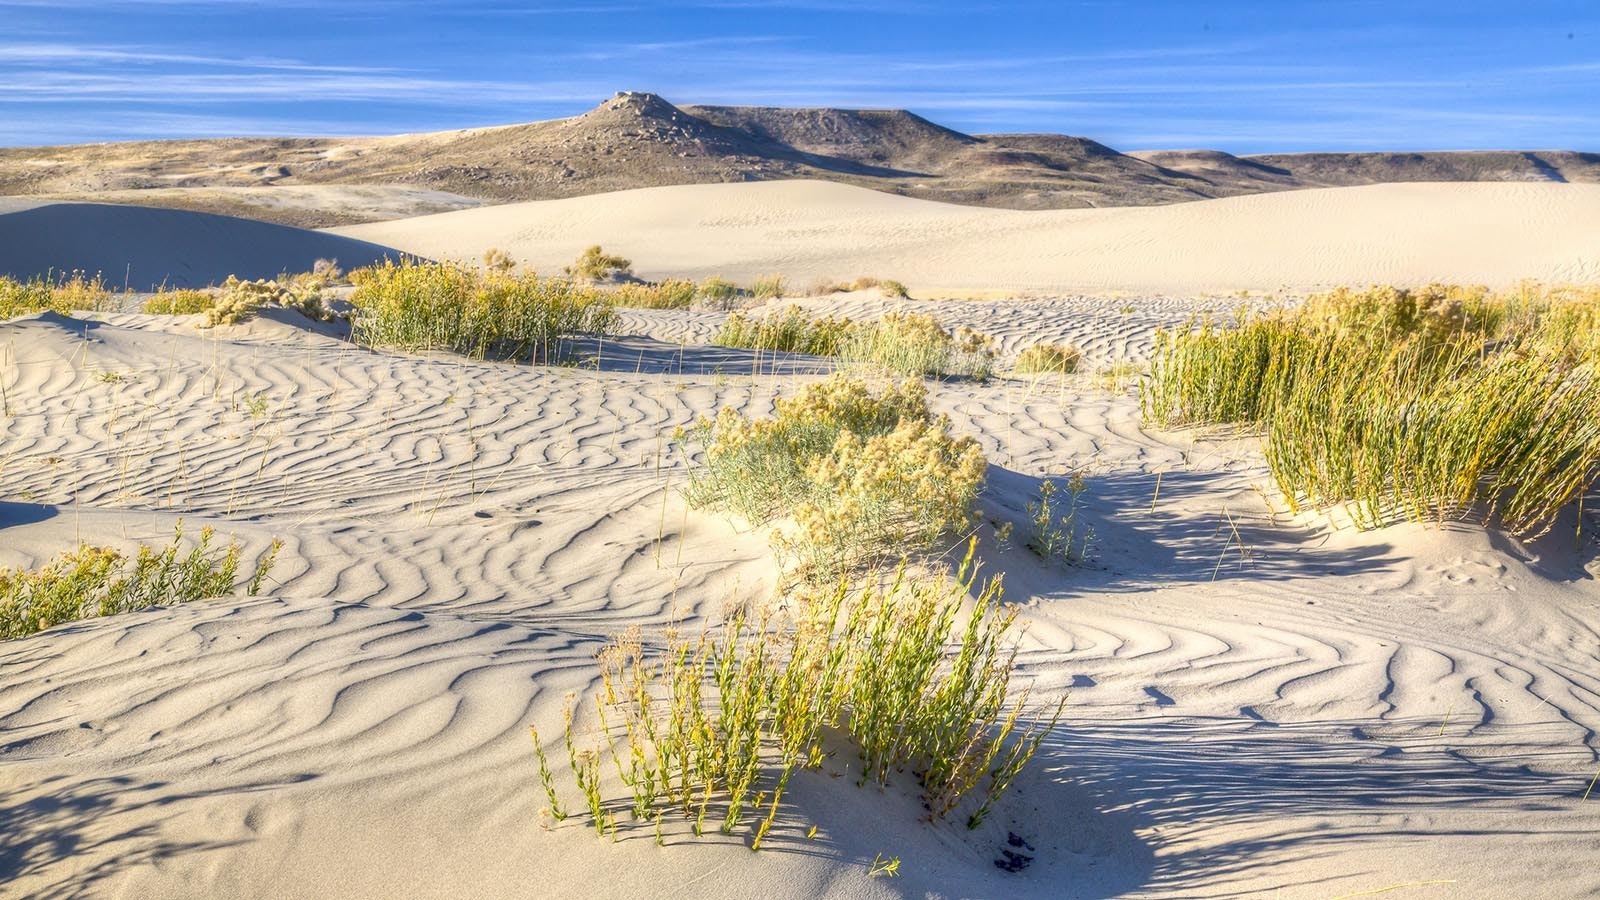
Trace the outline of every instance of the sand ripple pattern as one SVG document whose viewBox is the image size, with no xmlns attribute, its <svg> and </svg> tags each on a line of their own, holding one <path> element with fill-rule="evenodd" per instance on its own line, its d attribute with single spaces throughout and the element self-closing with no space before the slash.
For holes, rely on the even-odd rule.
<svg viewBox="0 0 1600 900">
<path fill-rule="evenodd" d="M 591 689 L 589 657 L 609 634 L 637 625 L 647 637 L 707 622 L 730 596 L 764 594 L 775 579 L 765 536 L 686 508 L 678 495 L 689 460 L 672 433 L 726 405 L 756 413 L 830 366 L 784 368 L 703 355 L 715 314 L 629 313 L 629 333 L 595 348 L 590 368 L 535 367 L 364 352 L 325 338 L 209 335 L 134 314 L 98 324 L 47 316 L 0 325 L 1 566 L 38 562 L 79 539 L 122 544 L 209 522 L 258 550 L 275 534 L 288 540 L 271 598 L 219 600 L 77 624 L 0 646 L 0 868 L 26 896 L 263 896 L 316 896 L 335 883 L 346 896 L 507 894 L 543 877 L 583 892 L 625 896 L 693 880 L 687 894 L 739 892 L 717 867 L 752 865 L 738 843 L 669 847 L 664 869 L 649 839 L 611 846 L 573 828 L 539 831 L 526 726 L 556 733 L 567 697 Z M 1475 531 L 1402 526 L 1360 535 L 1274 508 L 1270 479 L 1251 440 L 1203 440 L 1144 429 L 1133 393 L 1080 379 L 931 384 L 935 404 L 981 443 L 993 466 L 977 532 L 1027 626 L 1021 675 L 1043 699 L 1071 692 L 1068 720 L 995 828 L 1027 831 L 1040 862 L 1019 879 L 991 873 L 989 837 L 898 826 L 897 801 L 818 781 L 809 814 L 834 825 L 821 844 L 785 846 L 755 863 L 773 896 L 874 895 L 864 864 L 888 842 L 908 863 L 893 891 L 979 895 L 1326 897 L 1410 881 L 1453 881 L 1451 896 L 1494 897 L 1515 883 L 1539 883 L 1541 897 L 1592 896 L 1600 887 L 1586 786 L 1600 760 L 1600 609 L 1593 540 L 1574 548 L 1571 528 L 1527 546 Z M 1198 302 L 1132 301 L 1134 312 L 1068 299 L 911 305 L 998 336 L 1007 354 L 1036 339 L 1073 340 L 1099 359 L 1140 358 L 1155 328 L 1197 314 Z M 1041 479 L 1085 473 L 1098 549 L 1091 567 L 1069 571 L 993 543 L 993 523 L 1023 520 Z M 829 310 L 861 318 L 882 307 L 850 299 Z M 1556 878 L 1538 860 L 1571 860 Z"/>
</svg>

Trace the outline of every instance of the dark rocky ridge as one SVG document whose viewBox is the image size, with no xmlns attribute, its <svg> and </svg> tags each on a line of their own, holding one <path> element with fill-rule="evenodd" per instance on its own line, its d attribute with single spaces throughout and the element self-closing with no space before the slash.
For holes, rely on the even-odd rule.
<svg viewBox="0 0 1600 900">
<path fill-rule="evenodd" d="M 92 198 L 98 191 L 161 188 L 195 188 L 179 201 L 168 196 L 151 202 L 208 209 L 205 188 L 286 185 L 394 185 L 447 191 L 495 202 L 556 198 L 650 186 L 815 177 L 933 200 L 1012 208 L 1150 205 L 1278 190 L 1405 181 L 1600 181 L 1600 153 L 1514 151 L 1277 154 L 1241 157 L 1205 150 L 1122 153 L 1087 138 L 1050 134 L 965 135 L 903 110 L 695 106 L 677 107 L 655 94 L 624 92 L 577 117 L 502 127 L 390 137 L 179 140 L 0 149 L 0 194 Z M 263 217 L 304 225 L 327 224 L 286 209 L 262 209 Z"/>
</svg>

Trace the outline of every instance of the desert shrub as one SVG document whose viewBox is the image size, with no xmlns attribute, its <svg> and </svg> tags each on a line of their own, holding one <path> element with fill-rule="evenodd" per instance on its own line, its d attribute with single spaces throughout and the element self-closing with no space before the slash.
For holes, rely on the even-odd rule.
<svg viewBox="0 0 1600 900">
<path fill-rule="evenodd" d="M 1039 500 L 1027 504 L 1028 520 L 1028 533 L 1025 544 L 1029 550 L 1042 559 L 1076 565 L 1087 559 L 1094 540 L 1094 530 L 1081 520 L 1082 498 L 1087 492 L 1087 483 L 1081 473 L 1074 473 L 1067 483 L 1065 508 L 1063 508 L 1060 486 L 1053 480 L 1045 480 L 1040 487 Z"/>
<path fill-rule="evenodd" d="M 900 375 L 933 376 L 953 375 L 982 379 L 992 374 L 995 352 L 992 339 L 967 327 L 959 328 L 955 333 L 947 332 L 931 315 L 892 312 L 873 322 L 855 323 L 843 318 L 813 317 L 797 306 L 789 306 L 782 314 L 756 317 L 734 312 L 712 340 L 716 345 L 773 351 L 796 352 L 838 357 L 847 362 L 869 365 Z"/>
<path fill-rule="evenodd" d="M 840 283 L 828 278 L 816 278 L 806 287 L 806 297 L 820 297 L 843 292 L 849 289 L 848 285 Z"/>
<path fill-rule="evenodd" d="M 484 267 L 491 271 L 508 273 L 516 267 L 517 263 L 509 254 L 498 248 L 490 248 L 484 252 L 482 259 Z"/>
<path fill-rule="evenodd" d="M 752 283 L 749 292 L 754 298 L 767 300 L 779 298 L 785 295 L 787 288 L 787 280 L 781 275 L 774 274 L 760 276 Z"/>
<path fill-rule="evenodd" d="M 877 286 L 882 294 L 887 297 L 898 299 L 905 299 L 909 298 L 909 292 L 906 286 L 902 283 L 896 280 L 890 279 L 886 279 L 879 282 Z"/>
<path fill-rule="evenodd" d="M 477 358 L 546 358 L 563 336 L 584 333 L 607 333 L 617 318 L 607 292 L 578 285 L 564 279 L 540 279 L 534 273 L 511 274 L 475 271 L 462 265 L 401 260 L 351 272 L 356 287 L 349 300 L 353 306 L 352 339 L 361 344 L 412 350 L 448 350 Z"/>
<path fill-rule="evenodd" d="M 1013 372 L 1024 374 L 1070 374 L 1076 371 L 1082 360 L 1082 351 L 1074 346 L 1056 343 L 1038 343 L 1023 349 L 1019 354 L 1013 366 Z"/>
<path fill-rule="evenodd" d="M 1147 419 L 1161 426 L 1226 424 L 1263 433 L 1274 478 L 1291 505 L 1346 506 L 1359 526 L 1378 526 L 1399 517 L 1414 520 L 1492 520 L 1517 533 L 1537 532 L 1600 477 L 1600 379 L 1600 344 L 1592 336 L 1600 305 L 1593 297 L 1524 286 L 1509 294 L 1434 286 L 1413 292 L 1383 289 L 1323 294 L 1298 308 L 1248 319 L 1231 329 L 1200 324 L 1159 336 L 1149 378 L 1142 385 L 1141 400 Z"/>
<path fill-rule="evenodd" d="M 891 312 L 874 322 L 864 323 L 852 329 L 841 345 L 839 356 L 846 361 L 870 364 L 896 374 L 926 376 L 956 375 L 982 380 L 992 373 L 995 354 L 992 339 L 969 328 L 960 328 L 953 334 L 943 328 L 933 316 L 927 314 Z"/>
<path fill-rule="evenodd" d="M 242 547 L 234 541 L 221 548 L 214 546 L 214 530 L 205 527 L 193 547 L 184 552 L 181 524 L 170 544 L 160 549 L 143 544 L 132 559 L 112 549 L 84 544 L 34 571 L 0 570 L 0 640 L 23 637 L 69 621 L 224 595 L 242 586 L 253 596 L 258 592 L 275 563 L 280 544 L 275 541 L 269 551 L 261 557 L 246 585 L 238 584 Z"/>
<path fill-rule="evenodd" d="M 0 320 L 41 312 L 50 311 L 68 315 L 77 310 L 110 311 L 118 308 L 113 296 L 99 276 L 90 277 L 79 271 L 68 274 L 35 277 L 23 282 L 0 276 Z"/>
<path fill-rule="evenodd" d="M 216 296 L 206 291 L 182 289 L 168 291 L 164 290 L 145 301 L 141 308 L 144 313 L 167 315 L 188 315 L 206 312 L 216 304 Z"/>
<path fill-rule="evenodd" d="M 728 509 L 756 525 L 791 516 L 788 526 L 775 531 L 772 540 L 800 578 L 818 581 L 932 544 L 937 537 L 968 522 L 987 466 L 974 440 L 950 436 L 948 419 L 927 409 L 925 387 L 912 379 L 874 394 L 863 382 L 837 375 L 776 402 L 775 416 L 749 420 L 728 407 L 684 436 L 704 450 L 703 459 L 693 471 L 686 495 L 693 506 Z"/>
<path fill-rule="evenodd" d="M 663 649 L 648 648 L 635 631 L 615 641 L 598 655 L 603 695 L 595 699 L 601 734 L 597 745 L 580 750 L 569 713 L 565 738 L 568 763 L 596 832 L 615 836 L 619 813 L 654 825 L 659 840 L 663 816 L 682 814 L 699 835 L 710 818 L 728 835 L 749 821 L 753 826 L 752 849 L 758 849 L 779 817 L 795 771 L 822 765 L 825 738 L 838 732 L 849 739 L 861 758 L 860 783 L 888 784 L 896 772 L 910 770 L 921 786 L 930 820 L 944 818 L 965 804 L 969 828 L 977 828 L 1036 751 L 1061 714 L 1024 721 L 1028 695 L 1010 690 L 1016 648 L 1010 637 L 1015 613 L 1004 608 L 998 580 L 977 586 L 970 552 L 956 579 L 917 579 L 902 571 L 886 589 L 870 579 L 859 589 L 842 582 L 789 619 L 734 613 L 716 634 L 671 639 Z M 533 732 L 541 780 L 556 819 L 567 816 L 537 730 Z M 628 797 L 607 797 L 603 791 L 600 758 L 609 752 Z M 962 611 L 970 592 L 977 598 L 963 622 Z"/>
<path fill-rule="evenodd" d="M 661 309 L 686 309 L 693 305 L 698 293 L 698 287 L 691 281 L 683 279 L 670 279 L 659 283 L 628 283 L 617 286 L 610 295 L 614 305 L 621 307 Z"/>
<path fill-rule="evenodd" d="M 218 290 L 211 305 L 204 308 L 203 328 L 238 324 L 252 318 L 264 307 L 277 307 L 295 310 L 314 320 L 329 320 L 333 314 L 322 304 L 320 284 L 317 279 L 288 276 L 278 281 L 262 279 L 254 281 L 243 280 L 231 275 Z"/>
<path fill-rule="evenodd" d="M 567 270 L 567 274 L 592 281 L 601 281 L 631 274 L 631 261 L 622 257 L 605 253 L 600 245 L 594 245 L 587 248 Z"/>
<path fill-rule="evenodd" d="M 704 280 L 700 285 L 698 291 L 699 299 L 716 308 L 731 308 L 745 296 L 745 292 L 736 284 L 720 277 L 714 276 Z"/>
<path fill-rule="evenodd" d="M 732 313 L 713 339 L 715 345 L 776 352 L 795 352 L 826 356 L 837 355 L 842 341 L 852 326 L 848 319 L 810 316 L 798 306 L 789 306 L 782 314 L 751 317 L 739 312 Z"/>
</svg>

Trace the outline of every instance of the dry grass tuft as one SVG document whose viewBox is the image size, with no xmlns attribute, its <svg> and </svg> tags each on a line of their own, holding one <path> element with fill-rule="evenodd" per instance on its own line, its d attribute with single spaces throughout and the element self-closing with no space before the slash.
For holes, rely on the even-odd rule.
<svg viewBox="0 0 1600 900">
<path fill-rule="evenodd" d="M 610 280 L 631 275 L 631 260 L 615 255 L 605 253 L 600 245 L 594 245 L 587 248 L 566 271 L 567 275 L 595 282 Z M 502 271 L 510 271 L 508 267 Z"/>
<path fill-rule="evenodd" d="M 1013 372 L 1020 374 L 1070 374 L 1076 372 L 1082 361 L 1082 351 L 1074 346 L 1056 343 L 1039 343 L 1029 346 L 1020 352 L 1013 366 Z"/>
</svg>

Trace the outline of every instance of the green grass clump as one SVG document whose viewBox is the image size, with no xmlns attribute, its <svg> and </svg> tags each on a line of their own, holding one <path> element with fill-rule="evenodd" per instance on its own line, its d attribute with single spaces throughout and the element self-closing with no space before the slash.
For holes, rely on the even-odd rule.
<svg viewBox="0 0 1600 900">
<path fill-rule="evenodd" d="M 0 320 L 47 311 L 68 315 L 77 310 L 112 311 L 118 308 L 110 291 L 98 276 L 91 278 L 81 272 L 48 277 L 34 277 L 24 282 L 0 276 Z"/>
<path fill-rule="evenodd" d="M 836 375 L 777 402 L 775 416 L 749 420 L 727 407 L 713 420 L 703 420 L 685 437 L 704 450 L 702 461 L 692 472 L 686 495 L 693 506 L 726 509 L 757 525 L 787 519 L 773 535 L 774 544 L 802 580 L 822 581 L 931 545 L 940 536 L 969 522 L 987 465 L 974 440 L 952 437 L 947 417 L 931 414 L 921 382 L 910 380 L 875 394 L 862 382 Z"/>
<path fill-rule="evenodd" d="M 1358 526 L 1375 527 L 1391 521 L 1483 521 L 1520 534 L 1537 533 L 1600 478 L 1600 342 L 1593 327 L 1600 322 L 1600 292 L 1575 292 L 1524 285 L 1509 293 L 1437 286 L 1411 291 L 1380 288 L 1322 294 L 1300 307 L 1248 319 L 1231 329 L 1205 324 L 1159 335 L 1149 378 L 1142 384 L 1141 399 L 1146 418 L 1161 426 L 1228 425 L 1261 432 L 1275 481 L 1292 506 L 1345 506 Z"/>
<path fill-rule="evenodd" d="M 731 308 L 746 296 L 746 292 L 735 283 L 717 276 L 706 278 L 698 287 L 698 298 L 714 307 L 725 309 Z"/>
<path fill-rule="evenodd" d="M 1013 366 L 1013 372 L 1021 374 L 1071 374 L 1077 370 L 1082 360 L 1082 351 L 1074 346 L 1056 343 L 1039 343 L 1029 346 L 1020 352 Z"/>
<path fill-rule="evenodd" d="M 787 280 L 784 276 L 776 274 L 760 276 L 752 283 L 749 292 L 754 298 L 766 300 L 781 298 L 787 292 Z"/>
<path fill-rule="evenodd" d="M 587 248 L 566 271 L 572 276 L 593 281 L 601 281 L 629 275 L 631 271 L 631 261 L 623 257 L 605 253 L 600 245 L 595 245 Z M 510 271 L 508 266 L 502 271 Z"/>
<path fill-rule="evenodd" d="M 856 323 L 844 318 L 813 317 L 797 306 L 790 306 L 781 314 L 759 318 L 733 313 L 712 341 L 717 345 L 772 351 L 798 352 L 837 357 L 847 362 L 871 366 L 897 375 L 967 377 L 981 380 L 992 374 L 995 356 L 994 342 L 988 336 L 964 327 L 952 333 L 942 328 L 934 317 L 924 314 L 891 312 L 876 321 Z"/>
<path fill-rule="evenodd" d="M 753 318 L 738 312 L 732 313 L 713 339 L 715 345 L 773 352 L 794 352 L 825 356 L 838 355 L 842 341 L 852 326 L 848 319 L 810 316 L 798 306 L 790 306 L 781 314 Z"/>
<path fill-rule="evenodd" d="M 952 333 L 944 329 L 933 316 L 927 314 L 890 312 L 875 322 L 863 323 L 853 329 L 841 346 L 839 356 L 848 362 L 865 363 L 896 374 L 922 376 L 958 376 L 982 380 L 992 375 L 995 353 L 992 339 L 965 326 Z"/>
<path fill-rule="evenodd" d="M 661 309 L 686 309 L 692 306 L 698 294 L 698 287 L 694 282 L 683 279 L 671 279 L 657 283 L 626 283 L 618 286 L 612 290 L 610 296 L 614 305 L 619 307 Z"/>
<path fill-rule="evenodd" d="M 24 637 L 65 622 L 132 611 L 156 605 L 173 604 L 229 594 L 237 588 L 242 548 L 235 540 L 220 548 L 214 545 L 214 531 L 208 527 L 201 531 L 198 542 L 185 553 L 180 525 L 171 543 L 162 549 L 142 545 L 132 559 L 112 549 L 84 544 L 34 571 L 0 570 L 0 640 Z M 254 597 L 275 564 L 280 545 L 277 541 L 258 562 L 244 589 Z"/>
<path fill-rule="evenodd" d="M 965 808 L 968 827 L 979 826 L 1046 737 L 1061 714 L 1024 721 L 1028 695 L 1010 690 L 1015 648 L 1010 635 L 1015 613 L 1004 608 L 998 580 L 977 586 L 971 550 L 956 579 L 912 579 L 902 568 L 889 587 L 880 589 L 873 578 L 857 589 L 844 582 L 783 618 L 736 611 L 716 634 L 671 639 L 660 650 L 646 645 L 635 630 L 599 653 L 602 693 L 595 701 L 601 736 L 596 746 L 580 750 L 569 714 L 565 740 L 570 768 L 597 833 L 616 835 L 619 814 L 652 826 L 659 837 L 663 815 L 681 816 L 700 835 L 710 820 L 726 835 L 751 825 L 753 849 L 759 849 L 781 814 L 796 771 L 820 768 L 827 756 L 824 743 L 835 736 L 848 740 L 860 757 L 859 783 L 889 784 L 897 772 L 910 771 L 920 785 L 930 820 Z M 555 817 L 566 818 L 542 745 L 538 748 L 539 774 Z M 599 760 L 608 753 L 628 796 L 606 797 Z M 969 613 L 962 615 L 969 594 L 977 597 Z"/>
<path fill-rule="evenodd" d="M 141 308 L 144 313 L 167 315 L 188 315 L 206 312 L 216 305 L 217 299 L 215 295 L 205 291 L 185 289 L 163 290 L 144 302 Z"/>
<path fill-rule="evenodd" d="M 349 274 L 356 288 L 349 299 L 353 307 L 352 337 L 357 343 L 412 351 L 447 350 L 476 358 L 547 358 L 562 337 L 582 333 L 606 333 L 615 325 L 616 315 L 607 292 L 559 279 L 541 279 L 532 273 L 483 272 L 453 263 L 419 262 L 407 259 L 356 270 Z"/>
</svg>

